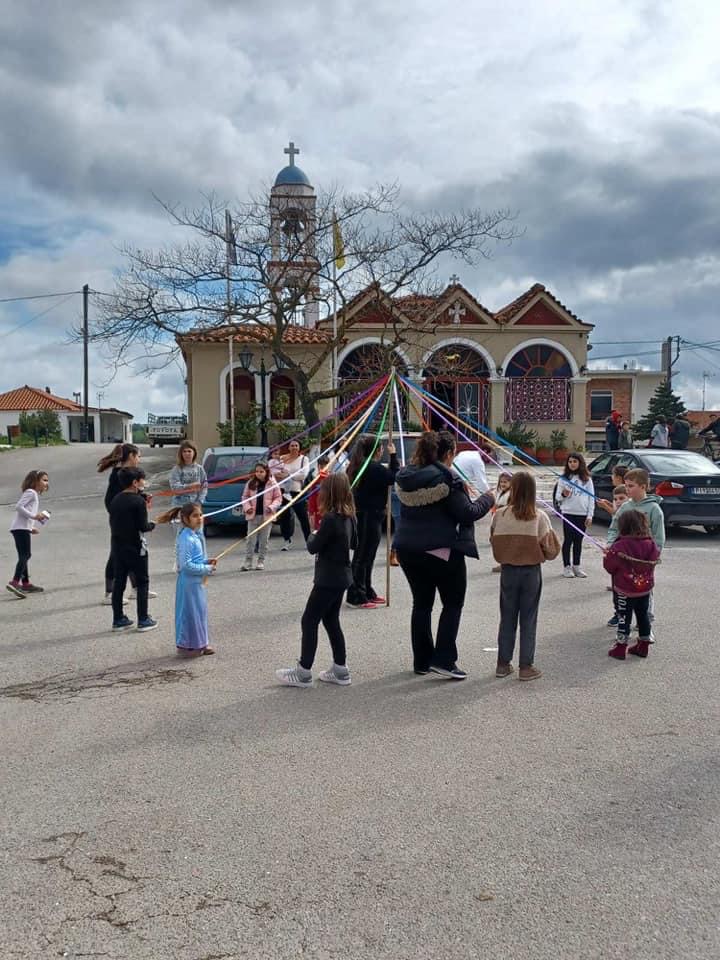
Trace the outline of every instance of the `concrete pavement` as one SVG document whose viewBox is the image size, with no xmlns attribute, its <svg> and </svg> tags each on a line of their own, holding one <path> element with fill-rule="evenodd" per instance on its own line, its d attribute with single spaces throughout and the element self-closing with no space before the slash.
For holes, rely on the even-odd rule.
<svg viewBox="0 0 720 960">
<path fill-rule="evenodd" d="M 400 570 L 392 569 L 391 608 L 343 613 L 354 685 L 301 691 L 275 686 L 272 672 L 297 656 L 299 618 L 311 582 L 312 560 L 299 549 L 280 554 L 275 537 L 265 573 L 241 573 L 242 550 L 230 555 L 210 584 L 211 628 L 219 655 L 190 662 L 173 657 L 171 531 L 162 528 L 151 536 L 151 577 L 160 596 L 150 607 L 162 626 L 152 634 L 111 635 L 109 609 L 99 605 L 108 537 L 102 500 L 106 480 L 92 471 L 102 448 L 72 447 L 0 454 L 0 503 L 14 502 L 21 475 L 39 465 L 51 473 L 51 523 L 33 542 L 32 572 L 47 592 L 21 601 L 0 597 L 0 728 L 2 732 L 2 958 L 100 957 L 181 960 L 314 957 L 350 960 L 607 958 L 709 960 L 720 955 L 718 857 L 718 665 L 715 603 L 720 542 L 696 530 L 671 535 L 658 578 L 656 644 L 648 661 L 619 663 L 608 659 L 610 603 L 598 550 L 586 548 L 587 581 L 563 581 L 559 561 L 546 566 L 537 662 L 546 675 L 532 684 L 494 680 L 498 577 L 491 573 L 486 521 L 477 526 L 482 560 L 470 564 L 470 588 L 458 645 L 469 679 L 459 685 L 412 675 L 408 648 L 409 594 Z M 148 474 L 160 475 L 175 454 L 172 449 L 143 452 Z M 9 576 L 14 555 L 9 535 L 0 538 L 0 559 Z M 323 638 L 317 667 L 329 659 Z"/>
</svg>

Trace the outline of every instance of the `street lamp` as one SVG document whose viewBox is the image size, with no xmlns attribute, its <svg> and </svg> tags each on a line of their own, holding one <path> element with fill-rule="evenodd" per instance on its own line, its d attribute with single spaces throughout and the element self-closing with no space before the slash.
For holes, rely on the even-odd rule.
<svg viewBox="0 0 720 960">
<path fill-rule="evenodd" d="M 253 353 L 249 348 L 245 347 L 238 355 L 241 368 L 248 374 L 252 376 L 259 376 L 261 380 L 261 417 L 260 422 L 261 442 L 262 446 L 268 446 L 267 429 L 267 410 L 265 382 L 276 370 L 272 369 L 268 370 L 265 365 L 264 357 L 261 358 L 259 369 L 252 369 Z M 288 365 L 274 352 L 273 357 L 277 369 L 282 369 Z"/>
</svg>

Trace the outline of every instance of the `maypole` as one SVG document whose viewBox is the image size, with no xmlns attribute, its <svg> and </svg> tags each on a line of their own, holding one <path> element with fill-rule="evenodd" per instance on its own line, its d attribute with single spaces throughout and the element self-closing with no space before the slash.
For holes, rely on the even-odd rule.
<svg viewBox="0 0 720 960">
<path fill-rule="evenodd" d="M 390 604 L 390 572 L 391 568 L 390 561 L 392 530 L 392 517 L 391 508 L 392 486 L 389 486 L 387 490 L 386 515 L 386 579 L 385 604 L 388 608 Z M 396 386 L 395 385 L 395 367 L 391 366 L 388 397 L 390 402 L 388 428 L 388 440 L 391 445 L 393 442 L 394 420 L 394 406 L 393 401 L 395 397 Z"/>
</svg>

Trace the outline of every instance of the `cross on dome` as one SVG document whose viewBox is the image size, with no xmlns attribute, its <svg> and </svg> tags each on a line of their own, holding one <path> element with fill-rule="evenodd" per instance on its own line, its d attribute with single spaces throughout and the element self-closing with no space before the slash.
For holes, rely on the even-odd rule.
<svg viewBox="0 0 720 960">
<path fill-rule="evenodd" d="M 300 153 L 299 148 L 296 148 L 293 141 L 290 141 L 288 147 L 284 148 L 284 153 L 289 155 L 289 166 L 295 166 L 294 157 Z"/>
<path fill-rule="evenodd" d="M 458 275 L 454 274 L 450 276 L 449 281 L 450 285 L 455 285 L 459 283 L 460 279 Z"/>
</svg>

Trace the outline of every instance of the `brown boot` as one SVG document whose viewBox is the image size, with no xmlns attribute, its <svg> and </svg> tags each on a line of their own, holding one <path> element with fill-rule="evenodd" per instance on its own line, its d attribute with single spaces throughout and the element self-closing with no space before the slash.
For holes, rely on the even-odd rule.
<svg viewBox="0 0 720 960">
<path fill-rule="evenodd" d="M 512 664 L 498 659 L 496 669 L 495 678 L 504 678 L 510 676 L 514 671 Z"/>
<path fill-rule="evenodd" d="M 536 679 L 542 676 L 542 672 L 538 669 L 531 665 L 524 667 L 520 667 L 518 678 L 521 681 L 528 681 Z"/>
<path fill-rule="evenodd" d="M 395 549 L 391 549 L 390 554 L 390 562 L 389 560 L 391 566 L 399 566 L 399 563 Z"/>
</svg>

